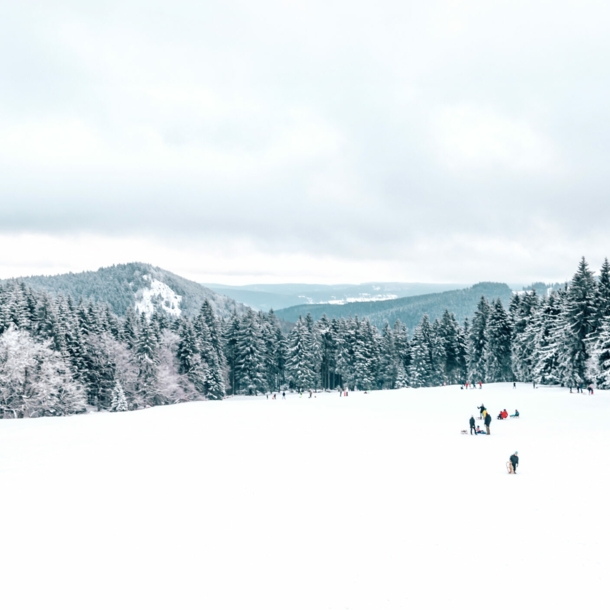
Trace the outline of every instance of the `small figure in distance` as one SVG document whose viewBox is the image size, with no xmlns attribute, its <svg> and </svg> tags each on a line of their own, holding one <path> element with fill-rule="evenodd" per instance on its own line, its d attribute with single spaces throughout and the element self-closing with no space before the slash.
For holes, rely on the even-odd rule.
<svg viewBox="0 0 610 610">
<path fill-rule="evenodd" d="M 516 389 L 516 382 L 513 382 L 513 389 Z"/>
<path fill-rule="evenodd" d="M 487 435 L 490 435 L 490 426 L 492 419 L 489 413 L 486 413 L 484 421 Z"/>
<path fill-rule="evenodd" d="M 509 461 L 507 464 L 509 474 L 516 474 L 516 469 L 519 463 L 518 453 L 516 450 L 514 454 L 510 456 Z"/>
<path fill-rule="evenodd" d="M 479 409 L 480 413 L 479 419 L 483 419 L 484 415 L 483 414 L 485 410 L 485 408 L 483 404 L 479 407 L 476 407 Z"/>
<path fill-rule="evenodd" d="M 477 426 L 476 429 L 476 434 L 478 435 L 480 434 L 485 435 L 486 433 L 485 431 L 481 430 L 479 426 Z"/>
<path fill-rule="evenodd" d="M 519 418 L 520 414 L 519 414 L 518 410 L 515 410 L 515 413 L 509 416 L 512 418 Z"/>
<path fill-rule="evenodd" d="M 474 434 L 476 435 L 475 424 L 475 419 L 472 415 L 469 421 L 470 427 L 470 433 L 471 435 Z"/>
<path fill-rule="evenodd" d="M 286 397 L 286 395 L 285 391 L 282 391 L 282 399 L 285 399 Z"/>
</svg>

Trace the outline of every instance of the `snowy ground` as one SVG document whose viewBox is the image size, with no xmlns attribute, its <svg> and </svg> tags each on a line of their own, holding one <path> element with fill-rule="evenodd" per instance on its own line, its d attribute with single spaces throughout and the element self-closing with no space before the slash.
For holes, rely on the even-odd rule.
<svg viewBox="0 0 610 610">
<path fill-rule="evenodd" d="M 389 608 L 608 608 L 610 599 L 606 581 L 610 567 L 610 392 L 572 396 L 565 390 L 507 384 L 462 391 L 457 387 L 351 394 L 347 399 L 328 393 L 313 399 L 291 395 L 287 400 L 234 399 L 218 403 L 197 403 L 116 414 L 96 414 L 60 419 L 0 421 L 0 476 L 2 535 L 0 542 L 0 609 L 147 609 L 381 610 Z M 469 437 L 459 434 L 483 400 L 494 416 L 503 408 L 521 410 L 521 419 L 492 423 L 492 436 Z M 506 474 L 505 462 L 516 449 L 522 461 L 517 477 Z"/>
</svg>

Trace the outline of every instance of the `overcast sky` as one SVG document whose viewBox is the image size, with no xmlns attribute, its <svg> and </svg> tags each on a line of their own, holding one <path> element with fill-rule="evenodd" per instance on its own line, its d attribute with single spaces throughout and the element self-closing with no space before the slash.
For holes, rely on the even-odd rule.
<svg viewBox="0 0 610 610">
<path fill-rule="evenodd" d="M 135 260 L 153 263 L 196 280 L 231 283 L 299 281 L 354 282 L 378 280 L 448 282 L 566 280 L 584 254 L 596 270 L 610 250 L 610 47 L 608 2 L 458 1 L 212 0 L 26 1 L 3 3 L 0 29 L 0 276 L 75 271 Z"/>
</svg>

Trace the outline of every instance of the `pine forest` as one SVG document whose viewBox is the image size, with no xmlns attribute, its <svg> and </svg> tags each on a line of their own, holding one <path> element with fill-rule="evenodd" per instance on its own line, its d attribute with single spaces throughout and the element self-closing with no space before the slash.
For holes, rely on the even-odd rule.
<svg viewBox="0 0 610 610">
<path fill-rule="evenodd" d="M 219 400 L 228 395 L 347 389 L 365 390 L 514 381 L 577 387 L 592 384 L 601 389 L 610 389 L 610 265 L 606 259 L 597 278 L 582 258 L 570 283 L 541 296 L 534 290 L 513 294 L 506 306 L 498 299 L 490 301 L 482 296 L 473 317 L 460 324 L 450 310 L 432 321 L 425 313 L 416 327 L 409 330 L 400 320 L 379 330 L 366 318 L 329 319 L 325 316 L 315 322 L 311 316 L 300 317 L 288 333 L 273 311 L 262 313 L 247 309 L 221 320 L 206 300 L 196 316 L 175 318 L 159 313 L 138 316 L 129 308 L 123 317 L 113 313 L 109 306 L 38 291 L 17 282 L 0 285 L 0 417 L 31 417 L 80 413 L 90 410 L 122 411 L 195 400 Z"/>
</svg>

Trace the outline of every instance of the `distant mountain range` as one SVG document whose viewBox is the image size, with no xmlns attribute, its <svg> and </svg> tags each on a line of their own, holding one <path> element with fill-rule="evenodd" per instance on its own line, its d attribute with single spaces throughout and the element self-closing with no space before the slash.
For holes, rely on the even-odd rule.
<svg viewBox="0 0 610 610">
<path fill-rule="evenodd" d="M 202 285 L 157 267 L 143 263 L 127 263 L 80 273 L 70 273 L 51 276 L 35 276 L 14 278 L 33 288 L 56 294 L 70 295 L 75 301 L 89 299 L 99 302 L 107 302 L 116 314 L 123 315 L 128 308 L 132 307 L 139 313 L 145 312 L 150 314 L 156 309 L 178 316 L 182 313 L 191 316 L 197 313 L 205 299 L 209 300 L 217 314 L 224 318 L 228 317 L 234 309 L 243 314 L 247 307 L 226 296 L 218 294 Z"/>
<path fill-rule="evenodd" d="M 51 276 L 35 276 L 14 278 L 35 289 L 57 294 L 70 295 L 76 302 L 80 299 L 108 303 L 114 312 L 122 316 L 129 307 L 148 314 L 158 310 L 177 316 L 182 314 L 193 316 L 198 312 L 204 300 L 208 299 L 219 316 L 226 319 L 235 310 L 241 314 L 249 308 L 266 311 L 273 308 L 287 331 L 300 316 L 310 313 L 317 320 L 325 313 L 330 317 L 367 317 L 380 329 L 386 321 L 392 325 L 399 318 L 411 329 L 418 324 L 425 312 L 433 319 L 441 316 L 446 308 L 452 311 L 460 321 L 473 315 L 480 297 L 484 295 L 489 299 L 500 298 L 506 305 L 513 292 L 507 284 L 487 282 L 468 287 L 460 284 L 380 283 L 330 285 L 310 284 L 259 284 L 237 287 L 215 284 L 205 286 L 149 264 L 141 263 L 128 263 L 81 273 L 70 273 Z M 529 286 L 542 293 L 553 287 L 542 284 Z"/>
<path fill-rule="evenodd" d="M 296 322 L 299 317 L 310 313 L 315 320 L 320 319 L 325 313 L 329 318 L 352 317 L 357 316 L 367 318 L 380 329 L 386 322 L 392 325 L 398 318 L 412 330 L 418 323 L 426 312 L 432 320 L 441 317 L 446 309 L 455 314 L 461 323 L 467 316 L 471 318 L 481 297 L 484 296 L 489 300 L 500 298 L 506 307 L 514 292 L 507 284 L 501 283 L 483 282 L 468 288 L 383 301 L 357 302 L 342 304 L 322 304 L 300 305 L 278 310 L 275 315 L 289 322 Z"/>
<path fill-rule="evenodd" d="M 376 283 L 326 285 L 320 284 L 256 284 L 240 286 L 231 286 L 220 284 L 205 284 L 209 288 L 218 293 L 245 304 L 254 309 L 264 311 L 282 309 L 297 305 L 322 304 L 340 304 L 371 301 L 373 302 L 448 291 L 468 287 L 468 284 L 391 283 L 383 282 Z"/>
</svg>

